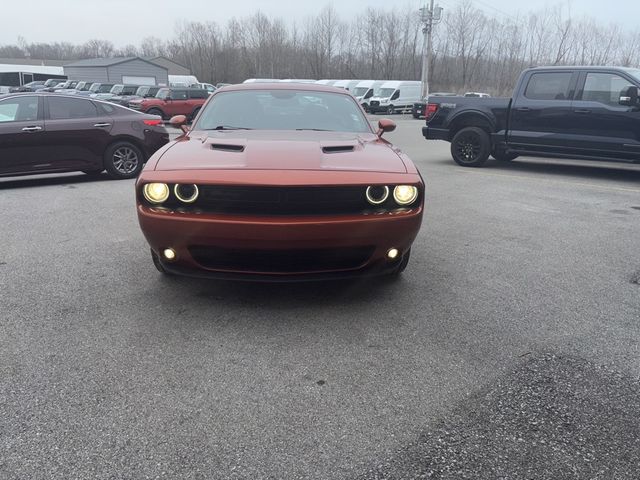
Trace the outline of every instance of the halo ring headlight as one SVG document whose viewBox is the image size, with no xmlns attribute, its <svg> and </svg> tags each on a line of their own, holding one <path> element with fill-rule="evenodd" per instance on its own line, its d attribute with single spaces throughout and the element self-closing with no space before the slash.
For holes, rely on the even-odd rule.
<svg viewBox="0 0 640 480">
<path fill-rule="evenodd" d="M 412 204 L 417 199 L 418 195 L 418 188 L 414 186 L 408 185 L 397 185 L 394 189 L 393 193 L 394 199 L 398 204 L 403 206 Z"/>
<path fill-rule="evenodd" d="M 366 197 L 369 203 L 375 205 L 379 205 L 383 203 L 388 199 L 389 193 L 389 186 L 369 186 L 366 190 Z M 381 191 L 377 191 L 378 188 Z"/>
<path fill-rule="evenodd" d="M 177 199 L 184 203 L 193 203 L 198 198 L 199 192 L 198 188 L 196 184 L 176 184 L 174 187 L 174 193 Z M 191 189 L 191 194 L 181 191 L 183 187 Z"/>
<path fill-rule="evenodd" d="M 159 204 L 165 202 L 169 198 L 170 190 L 167 184 L 163 183 L 148 183 L 143 186 L 143 194 L 146 200 L 154 204 Z"/>
</svg>

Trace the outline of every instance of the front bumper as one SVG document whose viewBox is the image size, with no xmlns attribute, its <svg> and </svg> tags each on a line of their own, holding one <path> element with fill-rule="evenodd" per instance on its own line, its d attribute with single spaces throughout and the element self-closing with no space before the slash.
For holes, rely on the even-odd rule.
<svg viewBox="0 0 640 480">
<path fill-rule="evenodd" d="M 431 128 L 433 127 L 426 126 L 422 127 L 422 133 L 425 138 L 429 140 L 443 140 L 450 141 L 449 134 L 449 129 Z"/>
<path fill-rule="evenodd" d="M 141 228 L 152 250 L 157 253 L 167 271 L 178 274 L 211 278 L 237 278 L 249 280 L 288 281 L 315 280 L 380 275 L 393 271 L 410 248 L 421 226 L 423 211 L 422 205 L 400 211 L 375 215 L 279 217 L 234 216 L 167 211 L 138 204 L 138 216 Z M 286 257 L 301 258 L 307 252 L 323 251 L 325 256 L 334 250 L 338 258 L 346 252 L 364 250 L 368 253 L 356 264 L 343 265 L 330 261 L 325 268 L 317 261 L 309 261 L 310 268 L 288 268 L 292 263 L 290 259 L 280 266 L 277 259 Z M 217 251 L 232 251 L 235 256 L 247 254 L 237 266 L 231 263 L 220 266 L 206 264 L 198 256 L 198 250 L 208 248 L 215 258 Z M 162 259 L 161 251 L 167 248 L 173 248 L 178 256 L 171 262 Z M 256 252 L 271 258 L 266 262 L 262 261 L 253 268 L 249 261 Z M 397 248 L 401 254 L 393 261 L 386 257 L 390 248 Z"/>
</svg>

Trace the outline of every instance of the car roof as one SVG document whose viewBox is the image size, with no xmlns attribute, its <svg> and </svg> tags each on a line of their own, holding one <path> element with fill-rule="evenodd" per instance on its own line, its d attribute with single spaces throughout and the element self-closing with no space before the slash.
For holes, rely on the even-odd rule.
<svg viewBox="0 0 640 480">
<path fill-rule="evenodd" d="M 350 95 L 347 90 L 342 89 L 331 86 L 313 83 L 296 83 L 292 82 L 282 83 L 269 83 L 255 82 L 253 83 L 245 83 L 226 86 L 219 88 L 214 94 L 222 91 L 226 92 L 230 91 L 261 90 L 290 90 L 309 91 L 335 93 Z"/>
<path fill-rule="evenodd" d="M 636 69 L 626 67 L 614 66 L 576 66 L 566 65 L 564 66 L 544 66 L 532 67 L 526 70 L 532 71 L 545 70 L 602 70 L 609 71 L 613 70 L 624 71 L 632 71 Z"/>
</svg>

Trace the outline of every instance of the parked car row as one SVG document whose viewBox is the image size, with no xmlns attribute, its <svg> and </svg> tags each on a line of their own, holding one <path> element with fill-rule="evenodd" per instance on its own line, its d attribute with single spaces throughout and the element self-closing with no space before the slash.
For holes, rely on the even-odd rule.
<svg viewBox="0 0 640 480">
<path fill-rule="evenodd" d="M 285 79 L 251 78 L 242 83 L 272 83 L 276 82 L 293 83 L 311 83 L 341 88 L 349 91 L 367 112 L 389 114 L 410 112 L 414 104 L 420 100 L 421 90 L 421 82 L 417 81 L 367 80 L 337 80 Z"/>
</svg>

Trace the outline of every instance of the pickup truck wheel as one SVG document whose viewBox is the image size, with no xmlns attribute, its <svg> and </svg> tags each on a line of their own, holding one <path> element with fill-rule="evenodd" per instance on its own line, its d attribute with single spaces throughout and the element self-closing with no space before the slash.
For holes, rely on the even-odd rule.
<svg viewBox="0 0 640 480">
<path fill-rule="evenodd" d="M 479 167 L 485 164 L 489 156 L 491 148 L 491 144 L 489 136 L 483 129 L 476 127 L 466 127 L 457 132 L 454 136 L 451 142 L 451 153 L 455 162 L 462 166 L 469 167 Z"/>
<path fill-rule="evenodd" d="M 508 162 L 513 160 L 518 157 L 518 154 L 512 153 L 508 153 L 500 152 L 502 153 L 494 152 L 492 155 L 493 158 L 499 161 L 504 162 Z"/>
</svg>

